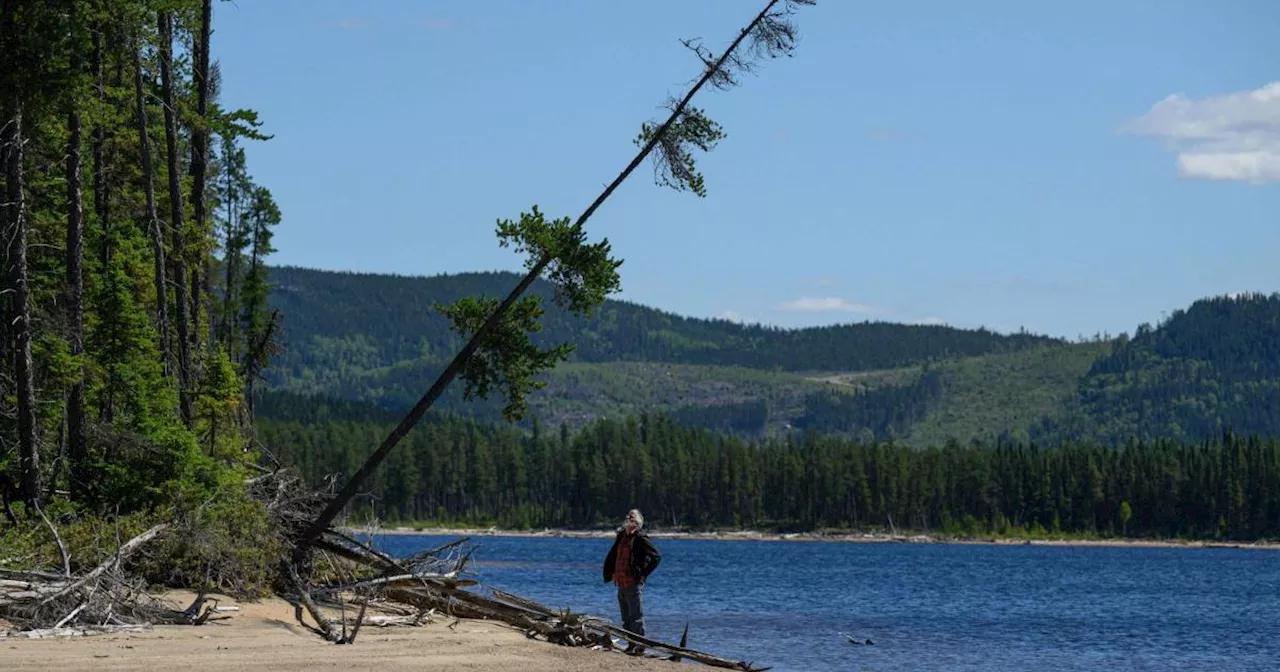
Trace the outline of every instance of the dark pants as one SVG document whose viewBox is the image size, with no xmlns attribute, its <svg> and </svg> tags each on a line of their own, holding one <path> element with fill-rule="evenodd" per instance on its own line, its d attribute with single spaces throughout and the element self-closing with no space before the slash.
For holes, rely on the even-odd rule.
<svg viewBox="0 0 1280 672">
<path fill-rule="evenodd" d="M 635 634 L 641 635 L 645 634 L 642 603 L 642 586 L 638 585 L 618 589 L 618 598 L 622 619 L 622 627 L 626 630 Z"/>
</svg>

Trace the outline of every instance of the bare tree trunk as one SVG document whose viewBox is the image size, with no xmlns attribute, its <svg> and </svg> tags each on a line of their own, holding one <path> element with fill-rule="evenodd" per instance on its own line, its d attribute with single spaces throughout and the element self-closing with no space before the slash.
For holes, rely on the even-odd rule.
<svg viewBox="0 0 1280 672">
<path fill-rule="evenodd" d="M 164 102 L 168 172 L 168 184 L 171 208 L 172 246 L 174 264 L 176 320 L 180 414 L 186 427 L 191 427 L 193 423 L 192 403 L 190 393 L 190 343 L 188 335 L 187 277 L 188 273 L 185 255 L 184 217 L 179 166 L 178 134 L 173 85 L 172 62 L 173 16 L 171 11 L 164 11 L 159 14 L 160 52 L 160 64 Z"/>
<path fill-rule="evenodd" d="M 82 125 L 78 110 L 79 100 L 73 97 L 69 104 L 67 125 L 69 136 L 66 169 L 68 211 L 66 241 L 68 336 L 70 351 L 73 356 L 79 356 L 84 351 L 83 294 L 84 290 L 82 265 L 83 257 L 84 219 L 81 168 Z M 71 463 L 70 491 L 73 499 L 77 498 L 85 484 L 86 443 L 84 421 L 84 369 L 82 366 L 68 392 L 67 409 L 67 440 L 68 456 Z M 78 55 L 73 55 L 72 72 L 79 71 L 80 63 Z"/>
<path fill-rule="evenodd" d="M 8 122 L 5 135 L 8 143 L 6 173 L 6 233 L 10 238 L 9 260 L 11 265 L 11 281 L 14 291 L 13 317 L 16 346 L 15 363 L 18 409 L 19 455 L 23 498 L 33 506 L 38 506 L 41 494 L 39 454 L 35 434 L 35 399 L 32 358 L 27 255 L 27 224 L 25 214 L 23 174 L 23 157 L 22 106 L 19 101 L 13 108 L 13 115 Z"/>
<path fill-rule="evenodd" d="M 157 298 L 157 323 L 161 339 L 162 356 L 166 375 L 170 373 L 172 360 L 170 344 L 167 308 L 167 288 L 165 268 L 165 252 L 163 231 L 156 210 L 153 167 L 147 121 L 141 57 L 141 45 L 137 43 L 135 37 L 134 52 L 134 75 L 136 106 L 136 115 L 138 126 L 146 205 L 146 214 L 152 235 L 154 259 L 154 281 Z"/>
<path fill-rule="evenodd" d="M 193 217 L 196 231 L 200 234 L 204 232 L 207 213 L 205 199 L 208 145 L 208 100 L 210 92 L 209 76 L 210 72 L 209 54 L 211 30 L 211 0 L 203 0 L 200 34 L 196 44 L 196 52 L 194 77 L 197 96 L 197 118 L 192 129 L 191 170 L 193 178 L 192 191 Z M 195 332 L 192 336 L 193 342 L 199 337 L 199 322 L 203 295 L 208 293 L 207 281 L 209 276 L 207 264 L 201 262 L 193 271 L 192 302 L 192 318 Z"/>
</svg>

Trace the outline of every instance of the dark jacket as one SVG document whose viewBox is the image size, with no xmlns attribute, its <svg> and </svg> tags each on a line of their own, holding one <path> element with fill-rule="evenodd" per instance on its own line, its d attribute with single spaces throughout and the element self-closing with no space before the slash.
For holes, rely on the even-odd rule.
<svg viewBox="0 0 1280 672">
<path fill-rule="evenodd" d="M 630 556 L 631 576 L 635 578 L 638 584 L 643 584 L 647 578 L 658 566 L 661 560 L 661 555 L 649 538 L 642 530 L 634 535 Z M 612 546 L 605 559 L 603 569 L 603 578 L 606 583 L 612 581 L 619 544 L 624 542 L 627 536 L 624 530 L 619 530 Z"/>
</svg>

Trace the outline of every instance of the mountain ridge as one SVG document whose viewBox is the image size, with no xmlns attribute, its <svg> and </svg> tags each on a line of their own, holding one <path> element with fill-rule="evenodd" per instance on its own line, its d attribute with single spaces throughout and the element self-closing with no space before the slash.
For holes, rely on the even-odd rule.
<svg viewBox="0 0 1280 672">
<path fill-rule="evenodd" d="M 552 304 L 553 286 L 540 280 L 529 290 L 547 305 L 543 331 L 532 336 L 540 346 L 566 342 L 576 346 L 570 360 L 543 376 L 548 386 L 530 397 L 531 415 L 546 424 L 582 426 L 598 419 L 657 411 L 670 413 L 681 422 L 749 436 L 774 435 L 800 428 L 867 437 L 894 438 L 918 445 L 1001 437 L 1043 440 L 1101 435 L 1118 442 L 1127 433 L 1153 438 L 1167 434 L 1188 438 L 1236 421 L 1271 431 L 1270 415 L 1254 408 L 1267 400 L 1276 366 L 1269 348 L 1272 331 L 1280 333 L 1280 301 L 1260 293 L 1202 299 L 1156 326 L 1141 324 L 1133 337 L 1075 342 L 1044 335 L 867 320 L 819 327 L 745 325 L 724 319 L 689 317 L 623 300 L 610 300 L 589 320 L 572 315 Z M 517 274 L 500 271 L 414 276 L 273 266 L 272 305 L 283 312 L 286 349 L 266 372 L 270 389 L 367 402 L 391 411 L 411 406 L 463 343 L 434 306 L 472 295 L 505 295 L 518 279 Z M 1168 371 L 1181 371 L 1198 356 L 1215 353 L 1212 332 L 1221 326 L 1244 334 L 1221 348 L 1213 365 L 1199 364 L 1205 375 L 1222 377 L 1244 371 L 1258 372 L 1231 400 L 1219 400 L 1190 425 L 1165 412 L 1158 429 L 1141 433 L 1141 418 L 1151 417 L 1152 400 L 1125 401 L 1126 406 L 1149 409 L 1118 420 L 1108 405 L 1134 386 L 1130 368 L 1161 356 Z M 452 386 L 437 408 L 476 419 L 496 421 L 500 404 L 495 400 L 462 401 L 459 386 Z M 1167 371 L 1141 374 L 1159 399 L 1172 398 L 1152 377 L 1176 375 Z M 1186 344 L 1183 351 L 1167 350 L 1174 342 Z"/>
</svg>

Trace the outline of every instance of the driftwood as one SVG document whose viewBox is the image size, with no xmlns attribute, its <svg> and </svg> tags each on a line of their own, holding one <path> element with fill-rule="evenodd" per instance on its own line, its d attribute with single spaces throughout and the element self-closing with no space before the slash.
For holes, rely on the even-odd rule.
<svg viewBox="0 0 1280 672">
<path fill-rule="evenodd" d="M 667 659 L 675 661 L 686 660 L 714 667 L 755 672 L 770 669 L 687 648 L 688 626 L 678 646 L 629 632 L 601 617 L 553 609 L 526 598 L 489 586 L 489 595 L 469 588 L 480 584 L 464 575 L 474 549 L 465 538 L 403 559 L 393 558 L 345 534 L 327 529 L 313 544 L 316 549 L 356 566 L 337 580 L 309 588 L 300 577 L 294 582 L 295 594 L 289 597 L 306 609 L 321 627 L 315 630 L 330 641 L 349 644 L 361 625 L 418 625 L 424 614 L 439 613 L 453 617 L 499 621 L 523 631 L 527 636 L 562 645 L 613 649 L 613 637 L 646 649 L 668 654 Z M 355 619 L 351 637 L 340 635 L 332 621 L 318 612 L 320 603 L 345 609 L 345 602 L 333 603 L 349 592 L 362 602 L 362 614 Z M 397 604 L 417 607 L 418 616 L 363 618 L 363 610 L 376 600 L 383 608 Z M 289 570 L 292 576 L 298 576 L 292 565 Z"/>
<path fill-rule="evenodd" d="M 89 625 L 73 627 L 64 627 L 37 629 L 22 631 L 15 630 L 11 631 L 0 630 L 0 639 L 8 638 L 13 639 L 25 638 L 29 639 L 58 638 L 104 634 L 132 633 L 147 632 L 153 629 L 151 624 L 142 624 L 110 625 Z"/>
<path fill-rule="evenodd" d="M 76 576 L 70 573 L 70 563 L 60 536 L 53 530 L 61 554 L 64 573 L 59 574 L 34 570 L 0 569 L 0 615 L 18 628 L 12 631 L 0 632 L 0 636 L 33 638 L 80 636 L 110 632 L 134 632 L 149 628 L 154 624 L 180 624 L 197 625 L 227 617 L 214 615 L 220 611 L 215 600 L 210 605 L 202 593 L 187 610 L 176 610 L 150 595 L 140 579 L 130 576 L 121 569 L 121 563 L 140 548 L 169 529 L 168 524 L 159 524 L 118 546 L 109 558 L 82 575 Z M 44 523 L 53 529 L 52 523 L 45 517 Z"/>
<path fill-rule="evenodd" d="M 614 637 L 655 653 L 665 653 L 668 660 L 685 660 L 715 667 L 753 672 L 769 669 L 687 648 L 687 626 L 679 646 L 630 633 L 602 617 L 554 609 L 511 593 L 479 584 L 467 569 L 476 547 L 467 537 L 401 559 L 393 557 L 338 530 L 328 529 L 300 550 L 308 551 L 281 558 L 279 594 L 294 604 L 297 621 L 334 644 L 354 644 L 362 627 L 414 627 L 433 622 L 437 616 L 490 620 L 515 627 L 530 637 L 565 646 L 614 649 Z M 69 554 L 60 542 L 61 572 L 0 567 L 0 615 L 17 628 L 0 637 L 48 638 L 145 631 L 158 624 L 197 625 L 224 618 L 236 607 L 223 607 L 202 591 L 186 609 L 178 610 L 150 595 L 140 578 L 128 576 L 126 559 L 149 542 L 174 528 L 162 523 L 123 543 L 104 561 L 77 577 L 69 571 Z M 305 487 L 301 480 L 282 470 L 250 478 L 245 484 L 253 496 L 264 503 L 277 529 L 294 541 L 328 496 Z M 314 560 L 318 552 L 327 561 L 318 568 Z M 327 615 L 325 610 L 340 610 L 340 615 Z M 56 540 L 62 539 L 47 519 Z"/>
</svg>

